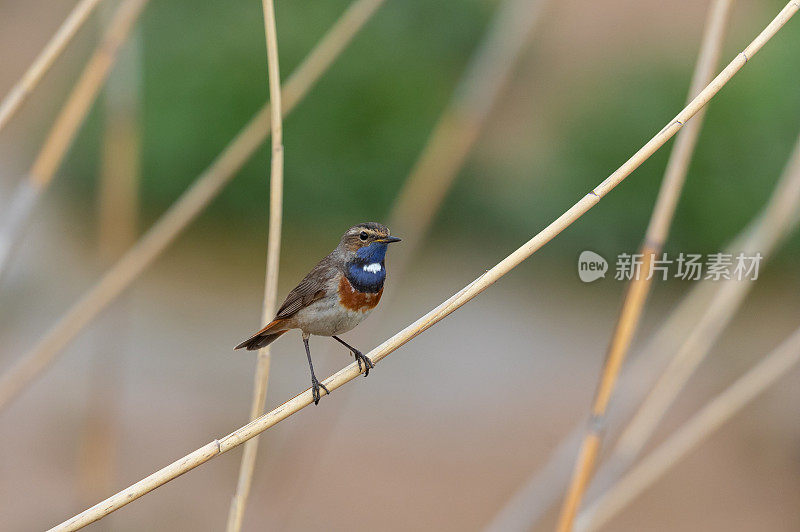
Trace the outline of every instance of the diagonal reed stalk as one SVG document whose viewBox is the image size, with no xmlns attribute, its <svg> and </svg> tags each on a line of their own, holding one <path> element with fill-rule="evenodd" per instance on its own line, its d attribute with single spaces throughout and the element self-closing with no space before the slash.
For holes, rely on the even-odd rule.
<svg viewBox="0 0 800 532">
<path fill-rule="evenodd" d="M 266 138 L 269 126 L 268 105 L 257 112 L 249 122 L 211 164 L 168 210 L 140 239 L 136 244 L 49 329 L 36 345 L 0 376 L 0 411 L 6 406 L 55 360 L 57 355 L 143 272 L 208 205 L 222 190 Z M 284 114 L 290 113 L 385 0 L 355 0 L 284 84 L 282 101 Z"/>
<path fill-rule="evenodd" d="M 467 286 L 366 354 L 376 363 L 440 321 L 474 298 L 533 254 L 589 210 L 660 148 L 726 84 L 783 26 L 800 8 L 796 0 L 787 4 L 760 34 L 706 87 L 673 119 L 611 175 L 554 221 L 492 268 L 481 275 Z M 211 459 L 240 445 L 313 403 L 312 390 L 306 390 L 253 421 L 218 440 L 214 440 L 92 507 L 53 528 L 59 531 L 76 530 L 96 521 Z M 323 381 L 327 389 L 333 391 L 361 375 L 361 368 L 354 362 Z"/>
<path fill-rule="evenodd" d="M 270 194 L 269 203 L 270 207 L 265 290 L 261 324 L 267 323 L 274 314 L 276 305 L 279 265 L 282 213 L 284 151 L 282 140 L 281 93 L 279 61 L 276 24 L 273 0 L 262 0 L 267 53 L 268 76 L 270 104 L 271 147 Z M 259 437 L 255 437 L 245 444 L 235 493 L 231 501 L 226 528 L 228 532 L 237 532 L 241 530 L 246 502 L 250 492 L 257 454 Z M 270 346 L 266 346 L 258 351 L 250 416 L 250 420 L 254 420 L 264 412 L 270 371 Z"/>
<path fill-rule="evenodd" d="M 683 339 L 698 323 L 697 316 L 707 311 L 715 297 L 726 285 L 707 279 L 696 284 L 641 351 L 642 355 L 633 361 L 630 368 L 626 368 L 616 402 L 619 406 L 614 410 L 618 418 L 624 419 L 630 416 L 638 403 L 652 389 L 652 384 L 680 347 L 675 339 Z M 546 464 L 530 478 L 506 506 L 485 529 L 491 532 L 514 530 L 529 530 L 542 518 L 554 501 L 573 462 L 573 458 L 579 447 L 583 429 L 582 424 L 578 424 L 561 442 Z M 753 234 L 763 234 L 768 222 L 762 212 L 771 209 L 773 204 L 790 192 L 786 176 L 777 183 L 770 202 L 761 213 L 726 246 L 723 253 L 733 255 L 746 247 Z M 593 499 L 593 492 L 609 486 L 632 462 L 635 456 L 624 452 L 625 460 L 620 459 L 623 455 L 614 449 L 611 454 L 611 458 L 602 464 L 588 491 L 588 498 Z M 777 239 L 784 240 L 796 226 L 797 219 L 781 227 Z"/>
<path fill-rule="evenodd" d="M 111 70 L 124 43 L 148 0 L 124 0 L 116 10 L 100 43 L 88 62 L 56 119 L 26 178 L 18 187 L 0 233 L 0 280 L 7 267 L 12 255 L 23 235 L 31 212 L 40 194 L 50 183 Z"/>
<path fill-rule="evenodd" d="M 2 130 L 59 56 L 71 41 L 74 36 L 91 14 L 101 0 L 81 0 L 75 6 L 59 28 L 19 81 L 15 84 L 0 104 L 0 130 Z"/>
<path fill-rule="evenodd" d="M 599 529 L 681 460 L 695 447 L 703 442 L 732 417 L 797 365 L 800 360 L 800 328 L 778 347 L 722 392 L 709 402 L 606 492 L 579 516 L 577 530 L 586 531 Z"/>
<path fill-rule="evenodd" d="M 506 0 L 495 16 L 482 42 L 470 61 L 449 104 L 439 119 L 430 138 L 403 187 L 389 217 L 389 225 L 402 235 L 407 244 L 393 261 L 394 272 L 404 272 L 417 247 L 421 244 L 434 217 L 490 115 L 501 92 L 508 82 L 514 67 L 531 36 L 545 4 L 546 0 Z"/>
<path fill-rule="evenodd" d="M 559 530 L 568 531 L 580 504 L 585 488 L 591 480 L 606 424 L 606 411 L 620 371 L 628 353 L 652 285 L 651 267 L 664 246 L 702 125 L 705 113 L 701 112 L 678 135 L 669 159 L 647 230 L 639 251 L 643 259 L 638 275 L 633 276 L 626 290 L 622 306 L 606 354 L 606 360 L 592 407 L 591 414 L 579 454 L 580 459 L 567 492 L 560 519 Z M 711 80 L 719 59 L 733 0 L 714 0 L 709 8 L 703 37 L 688 96 L 689 101 Z"/>
<path fill-rule="evenodd" d="M 710 280 L 702 280 L 697 283 L 669 315 L 646 345 L 639 350 L 641 354 L 623 369 L 619 389 L 615 394 L 616 409 L 612 410 L 616 418 L 624 419 L 631 415 L 635 406 L 648 392 L 652 383 L 678 347 L 676 340 L 682 338 L 686 330 L 696 324 L 696 318 L 707 306 L 718 284 Z M 566 487 L 566 483 L 583 435 L 585 423 L 579 421 L 561 441 L 550 455 L 544 466 L 534 472 L 485 528 L 486 532 L 524 531 L 533 529 L 549 510 Z M 747 231 L 742 231 L 726 249 L 725 253 L 732 254 L 741 249 L 740 243 L 744 240 Z M 589 490 L 588 495 L 603 476 L 604 464 Z"/>
<path fill-rule="evenodd" d="M 721 281 L 706 311 L 684 335 L 684 340 L 663 372 L 623 431 L 612 452 L 598 475 L 598 488 L 603 489 L 618 478 L 639 456 L 661 420 L 700 363 L 704 360 L 753 287 L 753 283 L 733 279 Z M 752 254 L 760 252 L 763 262 L 769 259 L 783 239 L 796 229 L 800 219 L 800 145 L 799 138 L 790 160 L 769 201 L 755 222 L 746 229 L 744 239 L 739 242 L 736 251 Z"/>
</svg>

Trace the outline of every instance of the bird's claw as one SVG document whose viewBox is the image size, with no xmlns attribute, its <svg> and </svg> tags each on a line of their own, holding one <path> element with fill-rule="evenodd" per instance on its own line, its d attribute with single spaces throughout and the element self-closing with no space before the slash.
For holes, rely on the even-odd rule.
<svg viewBox="0 0 800 532">
<path fill-rule="evenodd" d="M 321 398 L 320 387 L 325 391 L 327 395 L 330 395 L 330 392 L 326 386 L 318 381 L 316 377 L 312 377 L 312 391 L 313 401 L 316 406 Z"/>
<path fill-rule="evenodd" d="M 364 373 L 364 377 L 368 376 L 370 369 L 374 369 L 374 364 L 369 357 L 366 356 L 358 350 L 354 350 L 353 354 L 358 364 L 359 371 L 362 371 L 362 361 L 365 368 Z"/>
</svg>

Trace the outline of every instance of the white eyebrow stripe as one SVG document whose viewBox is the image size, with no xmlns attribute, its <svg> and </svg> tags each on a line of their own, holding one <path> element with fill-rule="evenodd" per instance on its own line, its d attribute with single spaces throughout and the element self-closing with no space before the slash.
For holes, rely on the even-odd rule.
<svg viewBox="0 0 800 532">
<path fill-rule="evenodd" d="M 372 264 L 364 265 L 363 267 L 363 271 L 372 273 L 376 273 L 382 270 L 380 263 L 370 263 Z"/>
</svg>

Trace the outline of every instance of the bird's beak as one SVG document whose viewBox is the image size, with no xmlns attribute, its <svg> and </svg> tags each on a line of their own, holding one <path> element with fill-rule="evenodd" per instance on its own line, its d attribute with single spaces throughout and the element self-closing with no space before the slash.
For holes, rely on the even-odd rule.
<svg viewBox="0 0 800 532">
<path fill-rule="evenodd" d="M 379 240 L 376 240 L 376 242 L 385 243 L 392 243 L 401 241 L 401 239 L 393 236 L 388 236 Z"/>
</svg>

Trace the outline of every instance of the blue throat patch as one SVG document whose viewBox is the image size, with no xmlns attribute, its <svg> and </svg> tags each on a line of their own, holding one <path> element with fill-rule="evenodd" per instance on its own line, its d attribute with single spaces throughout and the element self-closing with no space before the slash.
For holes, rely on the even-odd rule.
<svg viewBox="0 0 800 532">
<path fill-rule="evenodd" d="M 346 275 L 348 279 L 355 289 L 361 292 L 374 293 L 382 289 L 386 275 L 384 262 L 387 248 L 387 243 L 377 243 L 373 242 L 368 246 L 364 246 L 356 251 L 356 257 L 347 264 Z M 380 265 L 380 270 L 376 267 L 370 265 Z"/>
<path fill-rule="evenodd" d="M 372 242 L 369 246 L 360 247 L 356 252 L 356 256 L 366 264 L 375 263 L 381 263 L 384 261 L 388 245 L 385 243 Z"/>
</svg>

